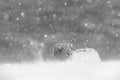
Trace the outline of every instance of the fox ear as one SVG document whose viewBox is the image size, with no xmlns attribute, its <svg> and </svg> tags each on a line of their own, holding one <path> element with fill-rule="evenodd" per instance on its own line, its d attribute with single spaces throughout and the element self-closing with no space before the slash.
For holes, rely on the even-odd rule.
<svg viewBox="0 0 120 80">
<path fill-rule="evenodd" d="M 54 49 L 53 53 L 55 58 L 59 60 L 67 60 L 72 54 L 72 50 L 71 49 L 68 45 L 64 44 L 59 44 L 55 46 Z"/>
</svg>

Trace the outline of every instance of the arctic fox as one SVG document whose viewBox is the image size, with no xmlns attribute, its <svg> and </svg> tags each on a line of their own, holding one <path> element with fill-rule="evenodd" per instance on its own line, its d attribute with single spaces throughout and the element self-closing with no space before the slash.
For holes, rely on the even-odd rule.
<svg viewBox="0 0 120 80">
<path fill-rule="evenodd" d="M 120 61 L 114 61 L 102 62 L 96 50 L 88 48 L 90 49 L 77 49 L 77 50 L 73 52 L 73 56 L 68 61 L 64 62 L 57 61 L 51 62 L 53 61 L 49 62 L 39 61 L 35 63 L 31 63 L 15 64 L 5 64 L 0 66 L 0 80 L 120 80 Z"/>
</svg>

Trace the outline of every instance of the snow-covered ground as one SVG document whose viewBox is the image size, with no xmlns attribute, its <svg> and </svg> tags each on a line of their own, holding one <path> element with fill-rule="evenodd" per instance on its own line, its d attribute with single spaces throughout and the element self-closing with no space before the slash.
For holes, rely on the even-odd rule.
<svg viewBox="0 0 120 80">
<path fill-rule="evenodd" d="M 101 61 L 98 54 L 97 53 L 94 49 L 80 49 L 73 52 L 74 53 L 71 59 L 65 62 L 57 62 L 59 61 L 53 62 L 47 62 L 39 61 L 35 63 L 31 63 L 15 64 L 5 64 L 0 66 L 0 80 L 120 80 L 120 61 L 116 61 L 102 62 Z M 89 51 L 89 55 L 88 53 Z"/>
</svg>

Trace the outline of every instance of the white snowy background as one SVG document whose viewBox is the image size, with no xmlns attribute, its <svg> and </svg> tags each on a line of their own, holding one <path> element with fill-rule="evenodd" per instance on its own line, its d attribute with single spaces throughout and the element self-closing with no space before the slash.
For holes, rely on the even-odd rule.
<svg viewBox="0 0 120 80">
<path fill-rule="evenodd" d="M 101 61 L 99 56 L 95 50 L 90 48 L 88 49 L 79 49 L 73 52 L 73 55 L 70 60 L 69 60 L 65 62 L 57 62 L 59 61 L 53 62 L 47 62 L 39 61 L 35 63 L 31 63 L 15 64 L 5 64 L 0 66 L 0 80 L 120 80 L 120 61 L 116 61 L 102 62 Z"/>
</svg>

